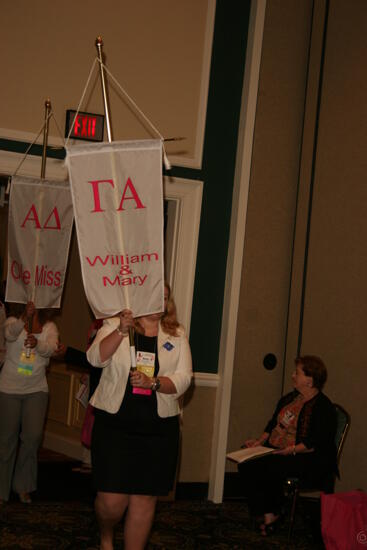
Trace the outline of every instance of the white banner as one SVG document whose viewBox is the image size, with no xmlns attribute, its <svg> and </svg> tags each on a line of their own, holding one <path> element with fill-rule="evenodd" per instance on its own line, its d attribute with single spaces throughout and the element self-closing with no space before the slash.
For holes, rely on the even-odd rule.
<svg viewBox="0 0 367 550">
<path fill-rule="evenodd" d="M 84 287 L 87 298 L 96 318 L 111 316 L 126 308 L 131 309 L 135 317 L 162 311 L 164 294 L 163 231 L 162 140 L 143 140 L 132 142 L 117 142 L 67 147 L 67 157 Z"/>
<path fill-rule="evenodd" d="M 22 177 L 12 177 L 9 206 L 8 237 L 8 265 L 6 295 L 6 300 L 12 302 L 25 303 L 30 300 L 34 301 L 37 308 L 56 308 L 60 306 L 69 249 L 73 219 L 72 203 L 69 183 Z"/>
</svg>

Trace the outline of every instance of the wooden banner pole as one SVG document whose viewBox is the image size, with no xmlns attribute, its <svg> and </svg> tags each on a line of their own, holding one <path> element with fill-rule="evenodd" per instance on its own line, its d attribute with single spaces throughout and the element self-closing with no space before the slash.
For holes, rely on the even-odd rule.
<svg viewBox="0 0 367 550">
<path fill-rule="evenodd" d="M 48 98 L 45 102 L 45 120 L 43 132 L 43 147 L 42 154 L 41 175 L 41 179 L 45 178 L 46 167 L 47 155 L 48 133 L 49 129 L 49 121 L 51 109 L 51 103 L 49 99 Z"/>
<path fill-rule="evenodd" d="M 112 135 L 110 118 L 109 107 L 105 75 L 103 64 L 103 56 L 102 52 L 103 42 L 102 38 L 99 36 L 96 40 L 96 45 L 98 56 L 99 62 L 102 91 L 104 105 L 104 109 L 106 118 L 106 123 L 108 140 L 111 144 L 112 141 Z"/>
<path fill-rule="evenodd" d="M 111 144 L 112 140 L 111 120 L 110 116 L 108 97 L 106 83 L 104 68 L 103 63 L 103 55 L 102 51 L 103 43 L 102 37 L 98 36 L 95 43 L 97 50 L 100 69 L 100 74 L 104 107 L 106 122 L 108 140 Z M 130 353 L 131 365 L 131 370 L 136 370 L 136 356 L 135 352 L 134 329 L 130 327 L 129 332 Z"/>
</svg>

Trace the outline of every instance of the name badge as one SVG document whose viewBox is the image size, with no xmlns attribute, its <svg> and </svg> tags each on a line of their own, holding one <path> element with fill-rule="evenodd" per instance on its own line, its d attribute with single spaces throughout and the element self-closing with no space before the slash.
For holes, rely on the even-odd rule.
<svg viewBox="0 0 367 550">
<path fill-rule="evenodd" d="M 295 417 L 295 416 L 292 412 L 288 410 L 283 416 L 282 421 L 281 419 L 281 424 L 283 424 L 286 429 L 290 424 L 291 424 Z"/>
<path fill-rule="evenodd" d="M 35 355 L 34 351 L 30 351 L 29 357 L 27 357 L 27 351 L 23 350 L 21 353 L 18 365 L 17 372 L 22 375 L 27 376 L 33 375 L 32 374 L 35 361 Z"/>
<path fill-rule="evenodd" d="M 143 373 L 150 378 L 154 378 L 155 362 L 155 353 L 141 351 L 137 351 L 136 356 L 136 364 L 137 370 Z M 151 395 L 153 390 L 142 388 L 134 387 L 132 391 L 133 394 L 146 395 Z"/>
</svg>

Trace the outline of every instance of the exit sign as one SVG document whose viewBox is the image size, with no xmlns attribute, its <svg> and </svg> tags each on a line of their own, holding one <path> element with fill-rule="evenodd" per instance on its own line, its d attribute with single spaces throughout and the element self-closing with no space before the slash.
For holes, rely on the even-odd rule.
<svg viewBox="0 0 367 550">
<path fill-rule="evenodd" d="M 78 115 L 76 110 L 67 110 L 66 113 L 65 138 L 70 134 L 70 139 L 79 139 L 89 141 L 103 141 L 104 119 L 104 115 L 82 112 L 78 111 Z M 70 133 L 71 126 L 73 126 L 71 131 Z"/>
</svg>

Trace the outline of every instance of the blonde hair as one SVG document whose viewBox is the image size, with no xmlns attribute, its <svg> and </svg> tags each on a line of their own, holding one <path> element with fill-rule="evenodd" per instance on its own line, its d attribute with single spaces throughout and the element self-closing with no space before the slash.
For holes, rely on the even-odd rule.
<svg viewBox="0 0 367 550">
<path fill-rule="evenodd" d="M 177 319 L 177 312 L 175 303 L 172 294 L 171 289 L 168 283 L 165 283 L 165 287 L 168 291 L 168 299 L 165 311 L 163 316 L 161 320 L 161 324 L 165 332 L 173 336 L 177 336 L 177 328 L 179 327 L 179 323 Z"/>
<path fill-rule="evenodd" d="M 179 323 L 177 319 L 177 312 L 176 307 L 169 284 L 166 281 L 164 287 L 168 290 L 168 298 L 166 307 L 162 317 L 160 321 L 162 327 L 165 332 L 172 336 L 178 336 L 177 330 L 179 326 Z M 144 329 L 139 321 L 139 318 L 135 318 L 135 330 L 139 333 L 144 334 Z"/>
</svg>

